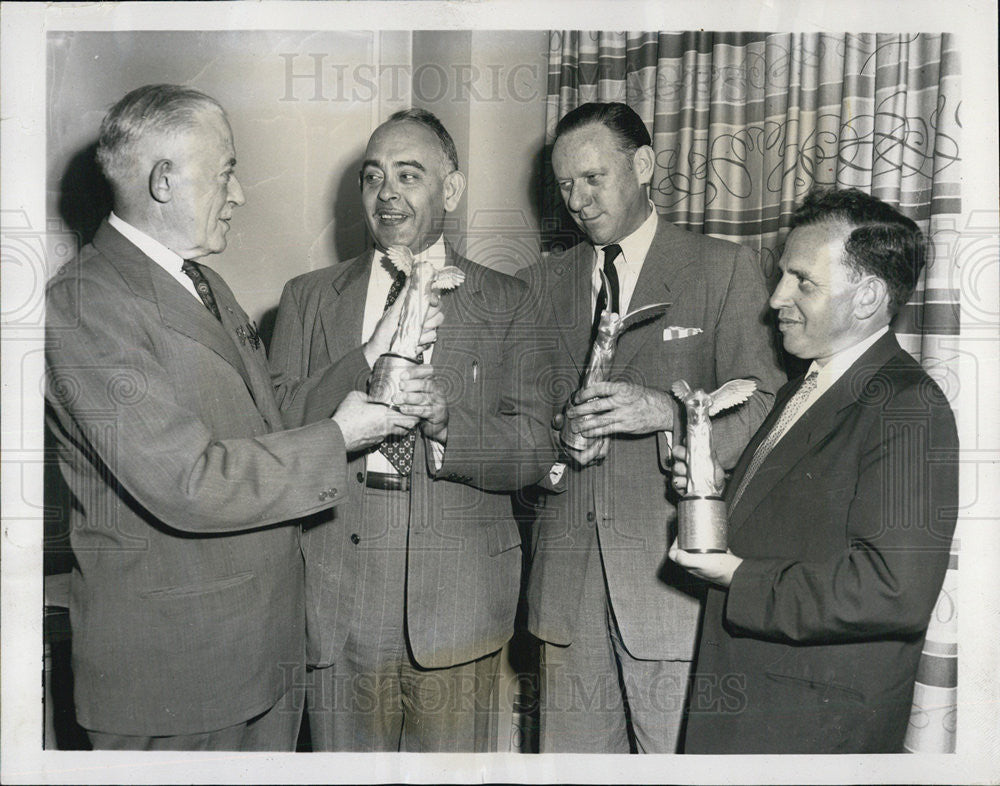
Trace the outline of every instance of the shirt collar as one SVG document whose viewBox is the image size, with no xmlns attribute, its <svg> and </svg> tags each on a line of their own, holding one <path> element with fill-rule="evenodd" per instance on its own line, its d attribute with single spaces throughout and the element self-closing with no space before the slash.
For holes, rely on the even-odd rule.
<svg viewBox="0 0 1000 786">
<path fill-rule="evenodd" d="M 112 211 L 108 218 L 108 223 L 148 257 L 161 266 L 170 271 L 179 271 L 184 261 L 182 257 L 161 243 L 119 217 Z"/>
<path fill-rule="evenodd" d="M 821 367 L 815 360 L 810 364 L 807 374 L 814 371 L 818 372 L 817 377 L 817 387 L 822 390 L 829 388 L 836 381 L 876 342 L 889 331 L 888 324 L 868 337 L 857 343 L 832 355 L 828 363 Z"/>
<path fill-rule="evenodd" d="M 636 270 L 640 269 L 652 243 L 656 232 L 658 216 L 655 206 L 649 201 L 650 213 L 644 221 L 634 232 L 616 242 L 622 249 L 622 254 L 615 259 L 615 265 L 619 266 L 623 264 Z M 594 246 L 597 261 L 603 261 L 603 250 L 608 244 Z"/>
</svg>

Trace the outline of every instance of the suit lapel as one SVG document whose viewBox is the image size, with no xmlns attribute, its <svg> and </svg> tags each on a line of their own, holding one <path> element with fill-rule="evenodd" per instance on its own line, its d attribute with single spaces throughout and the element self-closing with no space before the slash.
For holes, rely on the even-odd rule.
<svg viewBox="0 0 1000 786">
<path fill-rule="evenodd" d="M 251 384 L 249 374 L 232 338 L 198 298 L 187 291 L 164 270 L 104 221 L 92 242 L 116 269 L 135 294 L 151 302 L 158 309 L 161 319 L 166 326 L 211 349 L 240 373 L 249 388 Z"/>
<path fill-rule="evenodd" d="M 555 323 L 559 330 L 564 349 L 571 359 L 579 373 L 583 373 L 590 347 L 593 322 L 592 287 L 592 274 L 593 250 L 591 245 L 585 242 L 578 245 L 563 258 L 554 262 L 547 272 L 551 279 L 547 288 Z"/>
<path fill-rule="evenodd" d="M 770 493 L 779 482 L 818 444 L 839 427 L 846 409 L 854 405 L 869 381 L 900 349 L 894 335 L 890 332 L 876 342 L 799 418 L 777 443 L 749 483 L 739 503 L 730 515 L 730 529 L 731 533 L 740 527 L 750 514 Z M 801 377 L 794 386 L 789 386 L 779 405 L 774 408 L 751 442 L 730 482 L 727 497 L 733 493 L 744 473 L 750 456 L 780 416 L 781 411 L 802 382 Z"/>
<path fill-rule="evenodd" d="M 669 221 L 658 216 L 657 229 L 643 264 L 628 308 L 630 312 L 654 303 L 667 303 L 669 312 L 669 305 L 675 297 L 675 281 L 680 271 L 689 263 L 691 259 L 672 248 L 671 236 L 679 232 Z M 626 368 L 648 342 L 660 339 L 666 313 L 628 331 L 619 340 L 614 366 L 616 372 Z"/>
<path fill-rule="evenodd" d="M 438 337 L 433 347 L 432 364 L 437 368 L 446 368 L 457 362 L 454 356 L 454 350 L 469 322 L 468 314 L 484 313 L 485 305 L 470 305 L 475 301 L 482 299 L 481 282 L 473 263 L 454 252 L 450 245 L 446 245 L 446 256 L 447 264 L 457 266 L 466 273 L 466 280 L 456 289 L 442 293 L 441 306 L 444 317 L 444 321 L 438 332 Z"/>
<path fill-rule="evenodd" d="M 346 263 L 338 276 L 334 278 L 319 308 L 319 318 L 329 358 L 336 360 L 361 344 L 368 285 L 373 257 L 372 252 L 366 252 Z"/>
</svg>

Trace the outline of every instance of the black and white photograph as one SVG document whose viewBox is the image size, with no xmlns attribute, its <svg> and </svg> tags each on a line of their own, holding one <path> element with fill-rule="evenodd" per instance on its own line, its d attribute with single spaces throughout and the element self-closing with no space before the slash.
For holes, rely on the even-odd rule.
<svg viewBox="0 0 1000 786">
<path fill-rule="evenodd" d="M 1000 257 L 996 5 L 785 0 L 613 3 L 270 0 L 266 2 L 8 3 L 2 5 L 2 514 L 2 776 L 5 783 L 204 783 L 249 782 L 993 783 L 1000 779 L 1000 383 Z"/>
</svg>

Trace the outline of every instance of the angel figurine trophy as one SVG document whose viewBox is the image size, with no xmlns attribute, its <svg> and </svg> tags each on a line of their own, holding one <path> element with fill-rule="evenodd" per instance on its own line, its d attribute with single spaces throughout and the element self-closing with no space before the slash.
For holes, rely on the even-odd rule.
<svg viewBox="0 0 1000 786">
<path fill-rule="evenodd" d="M 623 333 L 636 326 L 657 317 L 665 311 L 669 303 L 656 303 L 635 310 L 622 317 L 612 311 L 605 309 L 600 316 L 596 336 L 588 357 L 587 365 L 582 377 L 579 390 L 608 379 L 613 363 L 618 340 Z M 584 450 L 592 439 L 571 430 L 569 420 L 565 419 L 560 434 L 562 444 L 574 450 Z M 610 291 L 610 284 L 602 270 L 601 275 L 606 291 Z"/>
<path fill-rule="evenodd" d="M 368 394 L 373 401 L 391 406 L 398 391 L 401 371 L 419 363 L 419 340 L 433 293 L 456 288 L 464 281 L 465 273 L 457 266 L 447 266 L 437 270 L 427 261 L 416 262 L 409 248 L 397 244 L 387 248 L 387 255 L 395 268 L 407 274 L 406 286 L 400 296 L 403 300 L 398 324 L 390 343 L 389 352 L 381 355 L 375 362 L 368 384 Z"/>
<path fill-rule="evenodd" d="M 756 381 L 739 379 L 729 381 L 711 394 L 699 389 L 693 391 L 685 380 L 676 381 L 671 388 L 672 393 L 684 404 L 686 413 L 687 489 L 678 506 L 678 546 L 685 551 L 699 553 L 723 552 L 727 551 L 727 522 L 726 507 L 721 495 L 722 483 L 716 483 L 713 461 L 711 417 L 722 411 L 744 403 L 756 389 Z"/>
</svg>

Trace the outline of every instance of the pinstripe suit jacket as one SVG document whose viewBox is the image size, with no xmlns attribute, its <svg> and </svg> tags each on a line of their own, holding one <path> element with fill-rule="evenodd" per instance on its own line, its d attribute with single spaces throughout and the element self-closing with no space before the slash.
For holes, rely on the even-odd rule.
<svg viewBox="0 0 1000 786">
<path fill-rule="evenodd" d="M 713 587 L 709 592 L 691 697 L 685 751 L 692 753 L 849 753 L 900 752 L 909 718 L 914 681 L 926 629 L 947 568 L 957 509 L 958 442 L 953 415 L 941 390 L 889 333 L 878 341 L 798 419 L 765 459 L 730 514 L 730 548 L 744 559 L 727 592 Z M 801 377 L 781 389 L 774 409 L 747 447 L 728 485 L 727 501 L 738 486 L 755 451 L 801 383 Z"/>
<path fill-rule="evenodd" d="M 553 460 L 546 421 L 538 411 L 538 397 L 531 394 L 542 356 L 534 347 L 532 331 L 521 327 L 526 290 L 522 282 L 468 261 L 448 248 L 449 261 L 467 273 L 464 284 L 443 296 L 444 324 L 439 330 L 431 361 L 445 386 L 449 412 L 447 442 L 440 470 L 429 470 L 423 439 L 418 438 L 411 480 L 405 610 L 409 643 L 416 661 L 424 667 L 444 667 L 466 662 L 498 649 L 512 636 L 521 569 L 520 537 L 507 492 L 537 481 Z M 291 279 L 282 294 L 270 359 L 281 408 L 289 426 L 327 416 L 349 389 L 364 390 L 370 370 L 359 347 L 372 257 L 368 251 L 357 258 Z M 358 565 L 361 558 L 351 534 L 369 542 L 385 525 L 367 514 L 363 503 L 366 454 L 352 456 L 348 501 L 302 534 L 306 569 L 308 661 L 326 666 L 343 645 L 351 626 L 364 623 L 354 618 L 355 598 L 364 585 Z"/>
<path fill-rule="evenodd" d="M 210 268 L 203 268 L 222 313 L 222 325 L 168 274 L 105 222 L 78 259 L 63 267 L 49 286 L 47 304 L 48 421 L 58 443 L 60 467 L 69 487 L 71 539 L 77 565 L 71 576 L 72 653 L 78 720 L 87 729 L 109 733 L 149 736 L 200 733 L 242 722 L 269 708 L 285 692 L 290 671 L 302 666 L 304 650 L 303 579 L 297 527 L 275 525 L 330 506 L 344 496 L 346 456 L 341 430 L 331 421 L 284 434 L 262 349 L 236 342 L 235 330 L 249 321 L 224 282 Z"/>
<path fill-rule="evenodd" d="M 537 524 L 528 594 L 530 631 L 545 641 L 565 645 L 573 641 L 589 550 L 600 548 L 611 601 L 626 649 L 636 658 L 690 660 L 693 656 L 702 587 L 667 560 L 666 553 L 676 522 L 674 499 L 668 493 L 666 466 L 668 451 L 662 436 L 614 436 L 606 461 L 581 470 L 567 469 L 564 493 L 547 496 Z M 681 230 L 660 216 L 654 239 L 644 262 L 629 306 L 630 310 L 658 302 L 669 302 L 665 315 L 622 335 L 609 379 L 627 381 L 666 391 L 679 378 L 709 391 L 734 378 L 756 379 L 759 388 L 745 405 L 713 420 L 714 442 L 724 463 L 730 467 L 769 409 L 782 377 L 763 316 L 768 301 L 762 276 L 751 252 L 731 243 Z M 549 397 L 550 412 L 560 411 L 578 382 L 586 360 L 592 323 L 591 286 L 593 247 L 584 242 L 524 272 L 539 297 L 538 308 L 550 357 L 548 378 L 541 387 Z M 667 326 L 695 328 L 701 332 L 682 338 L 665 339 Z"/>
</svg>

